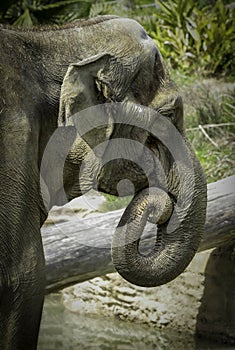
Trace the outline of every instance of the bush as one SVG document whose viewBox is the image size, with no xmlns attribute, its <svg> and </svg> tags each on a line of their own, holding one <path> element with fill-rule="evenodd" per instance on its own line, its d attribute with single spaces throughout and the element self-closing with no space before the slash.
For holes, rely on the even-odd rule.
<svg viewBox="0 0 235 350">
<path fill-rule="evenodd" d="M 198 71 L 199 73 L 216 74 L 224 74 L 232 72 L 235 62 L 235 27 L 233 22 L 235 15 L 235 4 L 225 5 L 222 0 L 218 0 L 214 6 L 207 6 L 200 8 L 194 0 L 156 0 L 160 7 L 156 12 L 153 20 L 145 24 L 150 35 L 156 42 L 163 55 L 170 63 L 173 68 L 180 68 L 188 72 L 193 71 Z"/>
<path fill-rule="evenodd" d="M 30 27 L 34 25 L 43 24 L 62 24 L 66 22 L 75 20 L 82 17 L 86 17 L 89 15 L 92 4 L 91 0 L 21 0 L 13 0 L 9 1 L 5 1 L 1 2 L 0 7 L 0 22 L 15 25 Z"/>
<path fill-rule="evenodd" d="M 234 151 L 234 146 L 235 124 L 234 120 L 235 100 L 235 89 L 234 84 L 226 83 L 213 79 L 200 82 L 198 78 L 193 85 L 185 87 L 186 92 L 184 92 L 186 119 L 185 117 L 187 134 L 206 173 L 208 182 L 212 182 L 227 176 L 233 175 L 235 166 Z"/>
</svg>

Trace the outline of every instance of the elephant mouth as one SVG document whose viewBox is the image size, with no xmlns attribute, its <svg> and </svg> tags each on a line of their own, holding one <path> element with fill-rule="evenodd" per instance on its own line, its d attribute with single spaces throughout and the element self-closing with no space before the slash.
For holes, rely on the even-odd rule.
<svg viewBox="0 0 235 350">
<path fill-rule="evenodd" d="M 97 189 L 105 193 L 117 196 L 124 196 L 133 195 L 146 188 L 153 187 L 157 187 L 165 189 L 168 193 L 168 187 L 167 171 L 170 165 L 170 157 L 165 157 L 166 150 L 164 149 L 159 141 L 155 139 L 154 142 L 151 138 L 151 145 L 146 142 L 146 144 L 141 144 L 135 149 L 131 143 L 132 141 L 128 140 L 127 145 L 133 148 L 124 151 L 124 158 L 114 157 L 114 159 L 110 156 L 110 152 L 112 155 L 113 147 L 107 148 L 107 151 L 101 160 L 104 164 L 100 169 L 97 176 Z M 125 144 L 121 147 L 125 149 Z M 113 151 L 115 157 L 115 150 L 114 152 Z"/>
<path fill-rule="evenodd" d="M 105 164 L 101 169 L 98 175 L 97 180 L 97 189 L 102 192 L 120 197 L 132 195 L 137 192 L 147 187 L 151 186 L 151 176 L 144 171 L 139 165 L 127 159 L 115 159 Z"/>
</svg>

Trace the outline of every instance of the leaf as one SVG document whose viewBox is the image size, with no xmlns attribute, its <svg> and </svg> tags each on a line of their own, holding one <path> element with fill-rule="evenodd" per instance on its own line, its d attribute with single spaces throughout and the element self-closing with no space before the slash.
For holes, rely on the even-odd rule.
<svg viewBox="0 0 235 350">
<path fill-rule="evenodd" d="M 193 0 L 181 0 L 183 1 L 179 1 L 180 5 L 180 12 L 186 16 L 186 15 L 190 15 L 189 14 L 195 6 L 195 1 Z"/>
<path fill-rule="evenodd" d="M 24 10 L 26 11 L 12 24 L 26 27 L 32 27 L 33 25 L 34 24 L 30 15 L 29 9 Z"/>
<path fill-rule="evenodd" d="M 187 22 L 192 26 L 190 27 L 196 28 L 197 26 L 195 20 L 192 20 L 190 17 L 186 17 Z"/>
<path fill-rule="evenodd" d="M 225 21 L 226 19 L 226 9 L 224 4 L 222 0 L 217 0 L 217 1 L 214 8 L 214 13 L 217 14 L 220 18 L 220 20 Z"/>
<path fill-rule="evenodd" d="M 36 7 L 32 6 L 30 6 L 28 7 L 34 11 L 34 12 L 48 10 L 54 9 L 67 6 L 73 4 L 75 4 L 83 2 L 84 3 L 86 1 L 83 0 L 65 0 L 63 1 L 58 2 L 54 3 L 50 3 L 45 5 L 40 5 Z M 89 0 L 87 0 L 86 2 L 93 3 Z"/>
<path fill-rule="evenodd" d="M 171 8 L 166 3 L 161 0 L 157 0 L 156 3 L 158 3 L 162 9 L 164 11 L 168 14 L 171 15 Z"/>
<path fill-rule="evenodd" d="M 115 14 L 115 10 L 112 5 L 109 4 L 109 2 L 102 2 L 98 3 L 94 2 L 96 3 L 92 3 L 90 10 L 89 17 L 94 17 L 100 15 Z"/>
<path fill-rule="evenodd" d="M 186 27 L 189 33 L 196 42 L 201 42 L 201 39 L 199 34 L 197 30 L 194 28 L 188 23 L 186 23 Z"/>
<path fill-rule="evenodd" d="M 78 0 L 70 2 L 70 0 L 69 0 L 69 4 L 67 0 L 65 6 L 65 1 L 63 1 L 63 6 L 61 7 L 49 8 L 38 11 L 34 11 L 34 14 L 38 20 L 39 23 L 45 24 L 49 24 L 54 23 L 59 25 L 64 23 L 67 22 L 75 20 L 79 18 L 88 17 L 90 12 L 91 5 L 91 1 L 84 1 Z"/>
</svg>

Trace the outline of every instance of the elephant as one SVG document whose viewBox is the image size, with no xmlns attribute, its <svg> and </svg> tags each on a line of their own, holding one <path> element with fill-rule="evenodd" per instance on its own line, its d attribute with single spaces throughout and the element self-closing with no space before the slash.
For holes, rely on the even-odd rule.
<svg viewBox="0 0 235 350">
<path fill-rule="evenodd" d="M 81 20 L 59 27 L 45 27 L 26 29 L 0 25 L 0 45 L 1 49 L 0 68 L 1 83 L 0 88 L 0 191 L 1 195 L 0 210 L 0 348 L 5 350 L 36 349 L 45 290 L 45 264 L 40 229 L 53 205 L 61 205 L 93 188 L 111 194 L 118 195 L 118 183 L 125 179 L 132 181 L 134 186 L 133 199 L 126 209 L 114 235 L 112 254 L 114 264 L 118 272 L 130 282 L 144 286 L 156 286 L 169 281 L 182 272 L 189 263 L 196 252 L 203 230 L 206 206 L 206 190 L 205 175 L 184 133 L 182 100 L 169 76 L 161 55 L 155 43 L 146 33 L 142 26 L 134 20 L 115 16 L 100 16 L 86 20 Z M 140 151 L 138 165 L 132 159 L 111 159 L 118 139 L 133 138 Z M 148 254 L 139 253 L 140 238 L 147 220 L 158 226 L 155 248 Z M 164 143 L 164 137 L 169 134 L 177 140 L 180 152 L 178 161 Z M 128 195 L 131 187 L 124 182 L 121 194 Z M 96 115 L 97 108 L 101 108 L 101 123 Z M 158 137 L 151 130 L 161 129 Z"/>
</svg>

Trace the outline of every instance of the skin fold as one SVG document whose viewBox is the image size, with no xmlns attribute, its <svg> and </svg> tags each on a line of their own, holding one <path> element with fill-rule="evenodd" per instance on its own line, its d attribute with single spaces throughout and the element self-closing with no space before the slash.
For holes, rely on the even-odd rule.
<svg viewBox="0 0 235 350">
<path fill-rule="evenodd" d="M 45 266 L 40 229 L 51 207 L 56 204 L 61 205 L 93 188 L 118 196 L 118 185 L 124 178 L 133 182 L 134 197 L 124 214 L 115 233 L 112 251 L 114 265 L 121 275 L 132 283 L 149 286 L 165 283 L 181 273 L 195 254 L 203 230 L 206 202 L 206 187 L 203 172 L 184 134 L 182 102 L 167 74 L 160 54 L 155 44 L 137 22 L 112 16 L 105 16 L 92 19 L 79 21 L 62 27 L 37 28 L 30 30 L 16 29 L 0 26 L 0 195 L 0 349 L 9 350 L 36 349 L 45 288 Z M 137 247 L 147 219 L 158 225 L 156 245 L 148 256 L 142 256 Z M 164 143 L 164 135 L 169 135 L 170 125 L 176 130 L 176 139 L 180 134 L 179 149 L 184 150 L 178 162 Z M 104 104 L 103 123 L 98 123 L 99 119 L 95 112 L 90 116 L 91 107 Z M 126 148 L 126 159 L 120 158 L 121 146 L 119 140 L 133 139 Z M 122 195 L 130 194 L 130 185 L 122 185 Z M 75 120 L 72 115 L 87 110 Z M 151 129 L 162 129 L 157 137 Z M 151 106 L 146 110 L 139 106 Z M 181 181 L 181 169 L 185 177 Z M 112 159 L 114 153 L 118 158 Z"/>
</svg>

